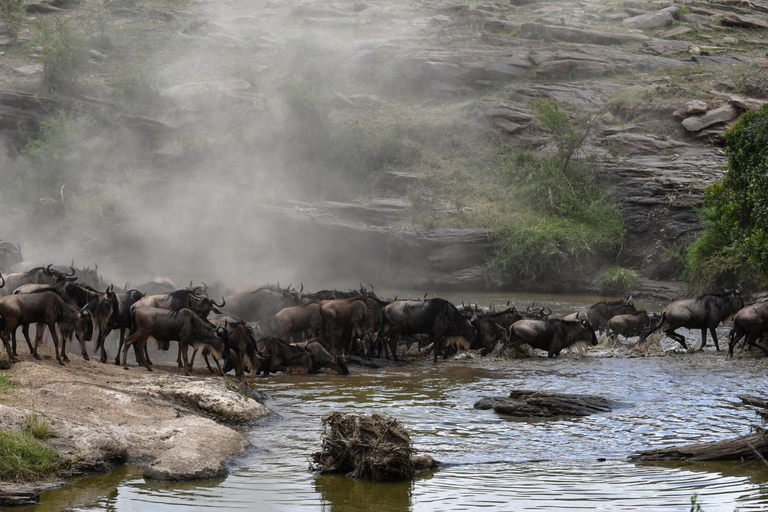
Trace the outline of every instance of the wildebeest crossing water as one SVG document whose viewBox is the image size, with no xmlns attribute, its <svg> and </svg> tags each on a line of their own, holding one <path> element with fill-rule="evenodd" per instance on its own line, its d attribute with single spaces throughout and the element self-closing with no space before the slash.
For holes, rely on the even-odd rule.
<svg viewBox="0 0 768 512">
<path fill-rule="evenodd" d="M 57 503 L 82 510 L 183 510 L 206 507 L 267 510 L 390 511 L 465 510 L 481 508 L 492 510 L 636 510 L 688 511 L 694 493 L 706 511 L 764 510 L 768 505 L 764 489 L 768 479 L 768 467 L 761 463 L 728 463 L 639 465 L 625 461 L 628 455 L 642 449 L 726 438 L 745 433 L 757 422 L 751 409 L 735 404 L 737 393 L 766 390 L 765 361 L 757 358 L 730 359 L 710 346 L 701 354 L 684 353 L 675 340 L 667 339 L 663 347 L 679 351 L 659 358 L 600 357 L 621 354 L 598 348 L 579 358 L 565 353 L 555 360 L 539 357 L 521 360 L 478 359 L 419 364 L 376 371 L 356 369 L 350 375 L 276 375 L 253 382 L 274 398 L 266 404 L 281 416 L 251 428 L 247 435 L 255 448 L 233 463 L 229 478 L 219 482 L 175 484 L 148 483 L 130 470 L 88 479 L 77 498 L 76 488 L 45 493 L 42 506 L 55 509 Z M 308 471 L 308 456 L 320 446 L 321 418 L 330 412 L 383 412 L 395 416 L 410 431 L 414 447 L 446 464 L 439 471 L 423 473 L 410 483 L 376 484 L 333 475 L 316 476 Z M 609 412 L 582 418 L 559 418 L 552 420 L 513 420 L 488 411 L 473 410 L 473 403 L 483 396 L 506 394 L 510 389 L 534 389 L 571 393 L 598 394 L 625 404 Z M 558 314 L 596 301 L 549 296 L 546 303 Z M 637 307 L 660 311 L 659 305 L 643 303 Z"/>
</svg>

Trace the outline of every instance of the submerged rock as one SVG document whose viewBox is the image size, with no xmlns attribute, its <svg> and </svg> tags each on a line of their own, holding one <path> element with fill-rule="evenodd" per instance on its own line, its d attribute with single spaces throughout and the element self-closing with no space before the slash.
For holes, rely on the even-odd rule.
<svg viewBox="0 0 768 512">
<path fill-rule="evenodd" d="M 486 397 L 475 403 L 474 408 L 482 410 L 493 409 L 496 413 L 518 417 L 529 417 L 586 416 L 597 413 L 610 411 L 616 403 L 611 400 L 593 395 L 583 395 L 525 390 L 519 390 L 510 392 L 509 397 Z"/>
</svg>

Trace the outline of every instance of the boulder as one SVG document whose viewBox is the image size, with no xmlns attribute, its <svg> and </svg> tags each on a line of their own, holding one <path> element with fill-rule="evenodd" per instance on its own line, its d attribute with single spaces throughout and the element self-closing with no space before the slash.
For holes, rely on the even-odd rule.
<svg viewBox="0 0 768 512">
<path fill-rule="evenodd" d="M 739 95 L 730 95 L 728 98 L 732 105 L 744 111 L 759 110 L 768 100 L 763 99 L 751 98 L 746 97 Z"/>
<path fill-rule="evenodd" d="M 692 116 L 683 120 L 682 123 L 686 130 L 690 132 L 697 132 L 715 124 L 727 122 L 734 119 L 739 116 L 739 111 L 733 106 L 728 104 L 716 109 L 711 110 L 700 116 Z"/>
<path fill-rule="evenodd" d="M 741 15 L 734 13 L 729 13 L 720 20 L 720 23 L 725 26 L 742 27 L 740 28 L 763 29 L 768 28 L 768 21 L 765 17 L 761 17 L 748 15 Z"/>
<path fill-rule="evenodd" d="M 706 113 L 708 108 L 706 102 L 699 100 L 693 100 L 688 102 L 682 107 L 674 112 L 674 116 L 678 118 L 683 119 L 695 115 L 702 115 Z"/>
<path fill-rule="evenodd" d="M 41 3 L 37 3 L 27 4 L 25 7 L 27 13 L 43 14 L 56 13 L 61 13 L 65 10 L 51 5 L 47 3 L 39 2 Z"/>
<path fill-rule="evenodd" d="M 653 41 L 648 41 L 643 43 L 644 48 L 652 53 L 659 55 L 673 54 L 675 53 L 688 52 L 691 46 L 689 42 L 685 41 L 669 40 L 655 40 Z"/>
<path fill-rule="evenodd" d="M 688 33 L 694 30 L 690 27 L 681 25 L 671 29 L 663 31 L 657 32 L 655 35 L 660 38 L 666 39 L 683 35 Z"/>
<path fill-rule="evenodd" d="M 606 74 L 610 69 L 607 64 L 599 62 L 584 60 L 565 59 L 563 60 L 547 61 L 537 67 L 536 72 L 538 76 L 554 78 L 563 78 L 571 76 L 598 76 Z"/>
<path fill-rule="evenodd" d="M 621 23 L 626 27 L 640 29 L 649 29 L 666 27 L 674 23 L 674 14 L 680 9 L 676 6 L 672 6 L 661 10 L 650 13 L 642 14 L 626 19 Z"/>
</svg>

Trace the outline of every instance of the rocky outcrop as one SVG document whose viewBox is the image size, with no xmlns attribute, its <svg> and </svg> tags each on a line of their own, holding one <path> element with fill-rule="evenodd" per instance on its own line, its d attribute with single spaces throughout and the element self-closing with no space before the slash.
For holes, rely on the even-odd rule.
<svg viewBox="0 0 768 512">
<path fill-rule="evenodd" d="M 671 25 L 675 20 L 674 15 L 678 12 L 679 7 L 674 5 L 655 12 L 642 14 L 626 19 L 622 23 L 625 27 L 640 29 L 649 29 L 665 27 Z"/>
<path fill-rule="evenodd" d="M 12 366 L 10 375 L 17 385 L 14 391 L 0 395 L 0 424 L 9 429 L 21 429 L 26 416 L 33 411 L 49 420 L 57 436 L 47 441 L 58 453 L 71 475 L 108 471 L 115 465 L 127 462 L 147 466 L 144 477 L 165 480 L 186 480 L 224 477 L 228 472 L 223 462 L 246 449 L 248 443 L 239 432 L 227 425 L 251 423 L 271 413 L 256 400 L 228 389 L 225 381 L 217 376 L 185 377 L 158 367 L 151 373 L 136 369 L 127 372 L 120 367 L 75 359 L 65 367 L 57 366 L 45 346 L 43 362 L 21 362 Z"/>
</svg>

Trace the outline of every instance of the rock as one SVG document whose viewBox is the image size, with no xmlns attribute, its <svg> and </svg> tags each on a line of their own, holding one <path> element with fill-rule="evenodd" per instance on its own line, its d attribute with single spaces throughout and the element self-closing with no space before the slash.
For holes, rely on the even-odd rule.
<svg viewBox="0 0 768 512">
<path fill-rule="evenodd" d="M 710 17 L 705 15 L 699 14 L 689 14 L 687 13 L 682 15 L 682 20 L 686 22 L 697 24 L 706 24 L 712 21 Z"/>
<path fill-rule="evenodd" d="M 503 20 L 489 20 L 484 23 L 483 28 L 484 32 L 500 33 L 511 32 L 520 29 L 522 25 L 522 23 Z"/>
<path fill-rule="evenodd" d="M 134 115 L 119 115 L 117 118 L 124 126 L 146 138 L 155 139 L 169 136 L 176 132 L 175 127 L 161 121 L 142 116 Z"/>
<path fill-rule="evenodd" d="M 89 53 L 89 57 L 94 60 L 99 61 L 106 59 L 106 55 L 96 50 L 90 48 Z"/>
<path fill-rule="evenodd" d="M 161 92 L 161 96 L 176 101 L 182 106 L 189 108 L 194 108 L 198 106 L 206 95 L 226 96 L 247 91 L 251 88 L 250 84 L 245 80 L 233 79 L 231 80 L 217 80 L 185 83 L 170 87 Z"/>
<path fill-rule="evenodd" d="M 675 37 L 689 33 L 693 30 L 691 27 L 681 25 L 665 31 L 657 32 L 655 35 L 660 38 L 665 39 Z"/>
<path fill-rule="evenodd" d="M 242 424 L 250 423 L 269 415 L 269 410 L 260 403 L 228 389 L 223 389 L 201 380 L 167 384 L 159 389 L 159 394 L 174 401 L 199 410 L 213 417 L 217 420 L 229 423 Z"/>
<path fill-rule="evenodd" d="M 501 118 L 497 118 L 492 121 L 493 126 L 498 128 L 505 133 L 510 135 L 515 133 L 523 129 L 522 125 Z"/>
<path fill-rule="evenodd" d="M 10 36 L 4 35 L 0 35 L 0 46 L 8 46 L 12 44 L 14 40 Z"/>
<path fill-rule="evenodd" d="M 579 43 L 586 43 L 602 45 L 617 45 L 649 40 L 647 36 L 640 34 L 622 33 L 618 33 L 590 30 L 568 27 L 546 25 L 537 23 L 525 23 L 520 28 L 520 37 L 530 39 L 539 39 L 561 41 Z"/>
<path fill-rule="evenodd" d="M 614 401 L 599 396 L 589 395 L 566 394 L 550 392 L 520 390 L 511 392 L 509 397 L 492 397 L 484 398 L 474 404 L 474 408 L 481 410 L 493 409 L 496 413 L 518 417 L 529 417 L 587 416 L 595 413 L 611 411 L 615 404 Z"/>
<path fill-rule="evenodd" d="M 65 10 L 46 3 L 40 2 L 42 3 L 34 3 L 25 5 L 26 12 L 31 13 L 42 14 L 57 13 L 61 13 Z"/>
<path fill-rule="evenodd" d="M 737 45 L 739 42 L 739 40 L 735 38 L 730 36 L 727 36 L 722 39 L 722 43 L 724 44 L 731 45 Z"/>
<path fill-rule="evenodd" d="M 661 10 L 650 13 L 640 15 L 625 19 L 622 23 L 625 27 L 641 29 L 648 29 L 665 27 L 671 25 L 674 21 L 674 13 L 676 13 L 679 8 L 676 6 L 672 6 Z"/>
<path fill-rule="evenodd" d="M 14 69 L 14 71 L 22 75 L 26 76 L 30 76 L 42 73 L 43 69 L 43 64 L 29 64 L 31 65 L 22 66 Z"/>
<path fill-rule="evenodd" d="M 726 122 L 736 118 L 739 114 L 738 110 L 731 105 L 725 105 L 721 107 L 707 112 L 703 115 L 699 116 L 692 116 L 687 118 L 682 121 L 683 126 L 690 132 L 697 132 L 716 124 Z"/>
<path fill-rule="evenodd" d="M 763 29 L 768 28 L 768 21 L 764 17 L 760 17 L 747 15 L 741 15 L 734 13 L 727 13 L 720 21 L 721 25 L 746 28 L 758 28 Z"/>
<path fill-rule="evenodd" d="M 551 78 L 564 78 L 574 76 L 598 76 L 606 74 L 609 70 L 609 66 L 604 63 L 584 60 L 565 59 L 545 62 L 536 68 L 536 75 Z"/>
<path fill-rule="evenodd" d="M 756 431 L 746 435 L 715 442 L 701 443 L 642 451 L 629 457 L 630 461 L 654 461 L 671 460 L 698 461 L 731 460 L 742 461 L 758 459 L 763 460 L 768 456 L 768 433 L 764 428 L 754 427 Z"/>
<path fill-rule="evenodd" d="M 667 40 L 656 40 L 652 41 L 643 42 L 643 47 L 653 53 L 659 55 L 671 54 L 675 53 L 688 52 L 691 45 L 687 41 Z"/>
<path fill-rule="evenodd" d="M 759 110 L 768 100 L 753 98 L 749 98 L 739 95 L 731 95 L 727 97 L 731 103 L 738 108 L 744 111 L 755 110 Z"/>
<path fill-rule="evenodd" d="M 529 124 L 534 118 L 532 113 L 524 109 L 506 104 L 500 101 L 492 100 L 487 100 L 478 103 L 474 110 L 476 114 L 491 118 L 498 118 L 521 124 Z"/>
<path fill-rule="evenodd" d="M 706 102 L 699 100 L 693 100 L 688 102 L 682 107 L 674 112 L 674 116 L 678 118 L 683 119 L 695 115 L 701 115 L 707 112 L 708 108 Z"/>
</svg>

